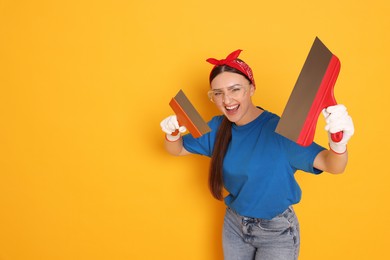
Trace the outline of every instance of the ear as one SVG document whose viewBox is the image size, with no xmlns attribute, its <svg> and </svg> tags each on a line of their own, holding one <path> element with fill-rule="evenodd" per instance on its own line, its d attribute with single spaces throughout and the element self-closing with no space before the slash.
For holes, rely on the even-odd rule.
<svg viewBox="0 0 390 260">
<path fill-rule="evenodd" d="M 251 95 L 252 97 L 255 92 L 255 86 L 252 84 L 250 84 L 250 97 Z"/>
</svg>

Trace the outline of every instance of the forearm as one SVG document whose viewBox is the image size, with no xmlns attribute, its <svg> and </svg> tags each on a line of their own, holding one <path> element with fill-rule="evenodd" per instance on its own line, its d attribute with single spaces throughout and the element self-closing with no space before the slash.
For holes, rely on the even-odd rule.
<svg viewBox="0 0 390 260">
<path fill-rule="evenodd" d="M 331 150 L 323 150 L 316 158 L 314 164 L 316 168 L 333 174 L 339 174 L 344 172 L 348 162 L 348 153 L 346 150 L 345 153 L 339 154 L 336 153 Z"/>
<path fill-rule="evenodd" d="M 183 126 L 179 126 L 179 124 L 175 115 L 165 118 L 160 124 L 160 125 L 165 135 L 164 145 L 167 152 L 171 154 L 176 156 L 181 155 L 185 155 L 189 154 L 183 146 L 183 142 L 182 135 L 186 130 L 187 129 Z"/>
<path fill-rule="evenodd" d="M 166 151 L 172 155 L 178 156 L 180 155 L 184 155 L 184 152 L 185 150 L 183 146 L 183 141 L 181 137 L 178 140 L 174 141 L 168 141 L 165 137 L 164 144 Z"/>
<path fill-rule="evenodd" d="M 316 157 L 315 161 L 316 165 L 320 167 L 321 170 L 334 174 L 343 173 L 347 165 L 348 159 L 347 143 L 354 133 L 354 127 L 352 119 L 349 115 L 345 106 L 343 105 L 337 105 L 333 106 L 330 106 L 323 110 L 323 115 L 325 116 L 326 122 L 325 130 L 328 131 L 329 144 L 330 150 L 326 150 L 322 152 Z M 331 133 L 338 133 L 341 132 L 342 136 L 341 140 L 336 140 L 332 137 Z"/>
</svg>

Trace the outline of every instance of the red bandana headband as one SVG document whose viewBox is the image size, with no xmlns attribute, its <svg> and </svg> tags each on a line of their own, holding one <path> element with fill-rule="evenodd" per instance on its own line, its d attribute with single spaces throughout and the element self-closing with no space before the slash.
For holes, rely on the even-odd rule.
<svg viewBox="0 0 390 260">
<path fill-rule="evenodd" d="M 255 87 L 255 83 L 252 71 L 250 67 L 244 62 L 240 60 L 237 59 L 242 50 L 240 50 L 240 49 L 235 51 L 230 54 L 224 59 L 219 60 L 212 58 L 207 59 L 207 63 L 208 62 L 214 65 L 215 65 L 213 69 L 218 66 L 221 66 L 226 65 L 233 68 L 237 69 L 248 77 L 253 85 Z"/>
</svg>

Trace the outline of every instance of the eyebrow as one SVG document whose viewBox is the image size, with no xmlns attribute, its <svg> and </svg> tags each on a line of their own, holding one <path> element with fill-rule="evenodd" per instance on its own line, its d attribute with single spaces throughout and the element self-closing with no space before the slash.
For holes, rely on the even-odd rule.
<svg viewBox="0 0 390 260">
<path fill-rule="evenodd" d="M 237 83 L 235 84 L 234 84 L 230 86 L 222 88 L 214 89 L 211 90 L 216 91 L 220 91 L 224 89 L 228 89 L 229 90 L 237 86 L 244 86 L 238 83 Z"/>
</svg>

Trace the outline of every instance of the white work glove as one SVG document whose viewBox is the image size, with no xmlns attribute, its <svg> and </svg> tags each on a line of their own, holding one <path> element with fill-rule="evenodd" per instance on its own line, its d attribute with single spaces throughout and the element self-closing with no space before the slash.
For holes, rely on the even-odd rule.
<svg viewBox="0 0 390 260">
<path fill-rule="evenodd" d="M 329 145 L 331 150 L 338 154 L 342 154 L 346 152 L 347 148 L 347 143 L 354 133 L 354 125 L 352 119 L 348 114 L 346 107 L 343 105 L 336 105 L 334 106 L 330 106 L 322 111 L 325 118 L 326 122 L 325 130 L 328 131 Z M 343 135 L 342 139 L 338 142 L 333 141 L 330 134 L 342 131 Z"/>
<path fill-rule="evenodd" d="M 163 120 L 160 124 L 162 131 L 166 133 L 166 139 L 169 141 L 173 142 L 178 140 L 179 139 L 180 139 L 182 133 L 186 132 L 186 130 L 187 130 L 185 126 L 180 126 L 177 120 L 177 119 L 176 115 L 171 115 Z"/>
</svg>

